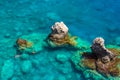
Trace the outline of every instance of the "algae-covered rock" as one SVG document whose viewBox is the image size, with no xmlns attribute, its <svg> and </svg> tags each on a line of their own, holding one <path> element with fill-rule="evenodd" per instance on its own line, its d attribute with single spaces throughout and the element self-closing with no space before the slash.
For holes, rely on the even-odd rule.
<svg viewBox="0 0 120 80">
<path fill-rule="evenodd" d="M 17 40 L 17 46 L 18 46 L 17 48 L 21 53 L 25 52 L 29 53 L 33 53 L 33 54 L 41 51 L 45 48 L 43 47 L 47 45 L 46 44 L 44 40 L 45 40 L 46 36 L 46 34 L 32 33 L 34 34 L 24 35 L 19 38 L 19 40 Z"/>
<path fill-rule="evenodd" d="M 94 70 L 91 70 L 84 66 L 84 63 L 82 62 L 83 58 L 82 54 L 84 53 L 78 51 L 78 52 L 75 53 L 71 58 L 72 61 L 76 69 L 82 72 L 86 80 L 90 80 L 88 79 L 92 80 L 90 79 L 95 80 L 105 80 L 105 78 L 100 74 Z M 90 62 L 89 64 L 91 64 Z"/>
<path fill-rule="evenodd" d="M 76 46 L 77 41 L 76 43 L 77 36 L 76 38 L 76 36 L 72 36 L 69 34 L 68 34 L 63 38 L 52 40 L 48 37 L 46 41 L 47 41 L 48 44 L 52 47 L 56 47 L 69 46 L 74 46 L 72 47 Z"/>
<path fill-rule="evenodd" d="M 13 76 L 14 72 L 14 62 L 13 64 L 12 60 L 6 60 L 4 63 L 4 64 L 1 71 L 1 79 L 3 80 L 7 80 L 11 78 Z"/>
<path fill-rule="evenodd" d="M 30 71 L 32 67 L 32 63 L 30 62 L 32 61 L 26 60 L 22 62 L 21 66 L 21 70 L 24 74 L 25 73 L 31 72 Z"/>
</svg>

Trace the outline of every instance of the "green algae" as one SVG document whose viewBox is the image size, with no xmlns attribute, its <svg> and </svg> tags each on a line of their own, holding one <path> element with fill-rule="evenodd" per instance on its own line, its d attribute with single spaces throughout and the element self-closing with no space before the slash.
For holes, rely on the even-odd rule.
<svg viewBox="0 0 120 80">
<path fill-rule="evenodd" d="M 49 36 L 48 35 L 47 41 L 50 46 L 53 47 L 66 46 L 66 45 L 69 46 L 67 45 L 71 46 L 75 46 L 76 45 L 76 41 L 77 37 L 76 36 L 72 36 L 69 34 L 67 34 L 64 38 L 60 39 L 54 39 L 53 37 Z"/>
</svg>

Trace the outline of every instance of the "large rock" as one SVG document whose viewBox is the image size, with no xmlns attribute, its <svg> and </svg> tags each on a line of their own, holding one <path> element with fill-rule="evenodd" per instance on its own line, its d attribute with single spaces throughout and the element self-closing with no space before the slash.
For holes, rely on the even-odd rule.
<svg viewBox="0 0 120 80">
<path fill-rule="evenodd" d="M 97 37 L 96 39 L 95 37 L 95 41 L 94 39 L 92 46 L 91 47 L 93 54 L 94 52 L 98 59 L 99 59 L 104 63 L 106 63 L 113 59 L 115 56 L 115 54 L 110 51 L 106 48 L 105 49 L 104 40 L 102 37 Z"/>
<path fill-rule="evenodd" d="M 51 27 L 52 31 L 50 35 L 49 34 L 50 38 L 51 39 L 53 40 L 58 39 L 62 39 L 67 35 L 68 31 L 68 29 L 66 25 L 62 22 L 57 22 Z"/>
</svg>

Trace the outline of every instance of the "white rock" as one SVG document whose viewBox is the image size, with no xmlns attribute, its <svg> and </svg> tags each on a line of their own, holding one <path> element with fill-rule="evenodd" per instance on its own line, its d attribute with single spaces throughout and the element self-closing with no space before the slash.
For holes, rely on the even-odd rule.
<svg viewBox="0 0 120 80">
<path fill-rule="evenodd" d="M 68 27 L 62 22 L 57 22 L 51 27 L 52 31 L 50 35 L 50 37 L 54 38 L 55 39 L 61 39 L 65 37 L 67 35 L 68 31 Z"/>
<path fill-rule="evenodd" d="M 57 34 L 61 34 L 62 33 L 67 34 L 68 32 L 68 27 L 62 22 L 56 22 L 55 25 L 54 25 L 51 27 L 53 32 L 55 32 Z"/>
</svg>

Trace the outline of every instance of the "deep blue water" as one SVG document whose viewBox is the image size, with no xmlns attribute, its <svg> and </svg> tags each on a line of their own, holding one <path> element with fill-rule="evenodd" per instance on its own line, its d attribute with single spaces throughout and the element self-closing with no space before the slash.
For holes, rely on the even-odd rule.
<svg viewBox="0 0 120 80">
<path fill-rule="evenodd" d="M 32 62 L 32 67 L 29 73 L 22 73 L 20 68 L 21 64 L 23 61 L 19 59 L 15 59 L 11 58 L 17 53 L 14 49 L 13 46 L 14 45 L 17 38 L 23 35 L 28 35 L 33 33 L 48 34 L 51 32 L 51 27 L 55 22 L 62 21 L 68 26 L 69 30 L 70 33 L 79 37 L 84 40 L 88 41 L 92 44 L 92 40 L 96 37 L 99 36 L 103 37 L 106 41 L 106 43 L 110 43 L 114 41 L 118 36 L 119 38 L 120 30 L 120 0 L 0 0 L 0 71 L 2 71 L 2 68 L 5 63 L 3 63 L 7 60 L 11 60 L 11 63 L 12 61 L 15 68 L 14 69 L 14 74 L 8 79 L 11 80 L 84 80 L 84 78 L 83 74 L 75 69 L 72 65 L 70 61 L 68 60 L 63 64 L 62 64 L 55 60 L 56 55 L 61 53 L 62 54 L 67 55 L 67 58 L 71 58 L 69 57 L 75 52 L 71 51 L 67 51 L 66 49 L 61 49 L 46 51 L 46 50 L 39 53 L 33 56 L 31 54 L 28 60 Z M 5 78 L 6 79 L 0 78 L 0 79 L 1 80 L 8 80 Z M 0 72 L 0 76 L 1 74 L 3 72 Z M 6 72 L 7 74 L 7 69 Z"/>
</svg>

